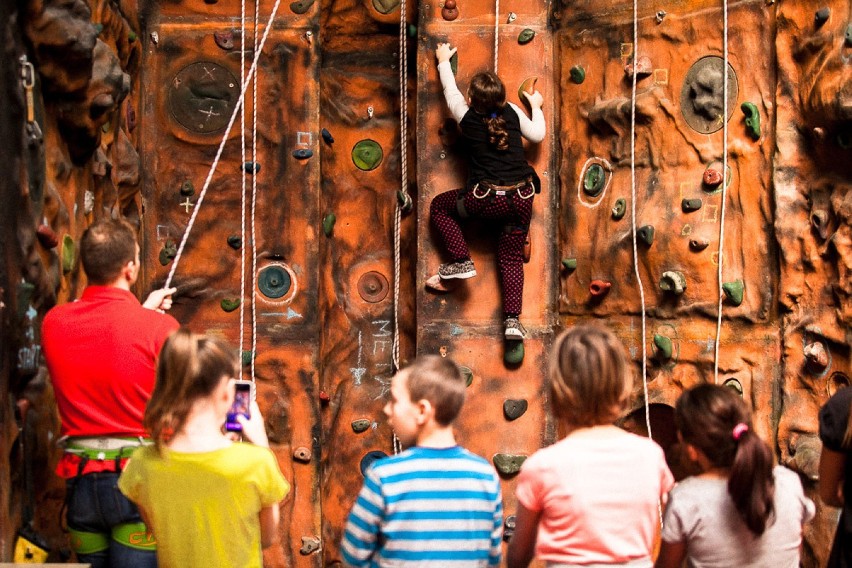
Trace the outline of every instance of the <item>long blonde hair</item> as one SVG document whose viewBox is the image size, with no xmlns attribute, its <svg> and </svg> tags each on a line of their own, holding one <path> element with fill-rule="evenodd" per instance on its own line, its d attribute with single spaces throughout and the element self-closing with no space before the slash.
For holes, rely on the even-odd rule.
<svg viewBox="0 0 852 568">
<path fill-rule="evenodd" d="M 192 333 L 187 328 L 181 328 L 173 333 L 165 342 L 159 356 L 155 386 L 144 416 L 144 424 L 159 451 L 175 433 L 181 430 L 194 403 L 212 393 L 224 377 L 233 377 L 238 371 L 237 352 L 225 340 Z"/>
</svg>

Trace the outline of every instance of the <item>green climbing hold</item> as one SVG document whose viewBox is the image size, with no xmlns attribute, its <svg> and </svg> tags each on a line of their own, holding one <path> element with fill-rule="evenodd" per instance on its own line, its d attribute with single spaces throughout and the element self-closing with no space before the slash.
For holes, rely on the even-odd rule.
<svg viewBox="0 0 852 568">
<path fill-rule="evenodd" d="M 459 366 L 459 370 L 462 376 L 465 380 L 466 386 L 471 386 L 473 379 L 473 370 L 466 366 Z"/>
<path fill-rule="evenodd" d="M 518 473 L 527 456 L 520 454 L 510 454 L 498 453 L 493 456 L 493 463 L 498 472 L 504 475 L 509 476 Z"/>
<path fill-rule="evenodd" d="M 672 340 L 668 337 L 663 335 L 655 334 L 653 340 L 657 356 L 666 360 L 671 359 L 673 352 L 673 347 Z"/>
<path fill-rule="evenodd" d="M 367 419 L 358 419 L 351 422 L 351 427 L 355 433 L 361 433 L 367 430 L 371 426 L 371 421 Z"/>
<path fill-rule="evenodd" d="M 413 203 L 411 195 L 398 189 L 397 194 L 398 205 L 400 209 L 402 214 L 406 214 L 410 213 L 413 207 Z"/>
<path fill-rule="evenodd" d="M 227 243 L 232 249 L 237 250 L 241 249 L 242 243 L 242 238 L 238 235 L 230 235 L 227 239 Z"/>
<path fill-rule="evenodd" d="M 518 38 L 518 42 L 520 45 L 524 45 L 532 41 L 535 36 L 535 31 L 529 28 L 526 28 L 520 32 Z"/>
<path fill-rule="evenodd" d="M 458 71 L 458 52 L 457 52 L 452 55 L 450 59 L 450 63 L 451 69 L 454 75 L 456 75 Z"/>
<path fill-rule="evenodd" d="M 93 25 L 97 35 L 99 35 L 103 32 L 104 28 L 103 24 L 101 23 L 97 23 Z"/>
<path fill-rule="evenodd" d="M 603 166 L 597 163 L 594 163 L 587 168 L 584 178 L 583 189 L 586 194 L 591 197 L 597 197 L 603 191 L 606 180 L 606 174 Z"/>
<path fill-rule="evenodd" d="M 76 261 L 76 249 L 74 240 L 68 233 L 63 236 L 60 252 L 61 265 L 64 273 L 72 272 Z"/>
<path fill-rule="evenodd" d="M 136 32 L 132 31 L 131 30 L 128 34 L 128 41 L 131 43 L 135 42 L 138 38 Z"/>
<path fill-rule="evenodd" d="M 848 23 L 845 32 L 845 46 L 848 47 L 852 47 L 852 23 Z"/>
<path fill-rule="evenodd" d="M 615 220 L 619 220 L 623 218 L 626 212 L 626 199 L 622 198 L 616 199 L 616 201 L 611 211 L 612 218 Z"/>
<path fill-rule="evenodd" d="M 652 245 L 654 240 L 655 230 L 652 225 L 647 225 L 640 227 L 637 231 L 637 238 L 648 246 Z"/>
<path fill-rule="evenodd" d="M 417 33 L 418 29 L 416 25 L 412 24 L 408 24 L 407 29 L 407 33 L 409 38 L 413 38 L 417 36 Z"/>
<path fill-rule="evenodd" d="M 159 261 L 162 266 L 166 266 L 176 257 L 177 251 L 177 246 L 174 241 L 167 240 L 163 246 L 159 254 Z"/>
<path fill-rule="evenodd" d="M 381 163 L 383 156 L 383 152 L 381 147 L 375 140 L 365 139 L 355 144 L 352 151 L 352 159 L 354 164 L 360 169 L 364 171 L 370 171 L 376 168 Z"/>
<path fill-rule="evenodd" d="M 747 134 L 755 141 L 759 139 L 761 135 L 760 120 L 759 112 L 755 104 L 750 102 L 743 102 L 741 105 L 741 109 L 746 117 L 745 122 Z"/>
<path fill-rule="evenodd" d="M 195 195 L 194 187 L 193 183 L 189 180 L 185 180 L 182 184 L 180 190 L 180 195 L 188 197 Z"/>
<path fill-rule="evenodd" d="M 738 306 L 742 303 L 744 296 L 744 284 L 743 280 L 739 279 L 732 282 L 723 283 L 722 287 L 725 295 L 734 306 Z"/>
<path fill-rule="evenodd" d="M 220 301 L 220 305 L 223 311 L 228 312 L 232 312 L 238 308 L 241 304 L 241 300 L 237 298 L 228 299 L 230 298 L 225 298 Z"/>
<path fill-rule="evenodd" d="M 577 267 L 577 258 L 564 258 L 561 262 L 562 265 L 566 270 L 571 271 L 575 270 Z"/>
<path fill-rule="evenodd" d="M 289 7 L 293 13 L 301 15 L 307 12 L 309 8 L 313 5 L 315 0 L 297 0 L 297 1 L 290 3 Z"/>
<path fill-rule="evenodd" d="M 822 7 L 815 12 L 814 18 L 814 22 L 816 27 L 820 27 L 827 22 L 830 16 L 831 12 L 830 7 Z"/>
<path fill-rule="evenodd" d="M 682 200 L 682 210 L 685 212 L 691 212 L 699 210 L 702 206 L 702 200 L 697 198 L 687 199 L 686 198 Z"/>
<path fill-rule="evenodd" d="M 272 265 L 266 267 L 258 273 L 258 287 L 265 296 L 272 299 L 277 299 L 282 297 L 290 290 L 291 284 L 291 276 L 285 269 L 277 265 Z"/>
<path fill-rule="evenodd" d="M 586 77 L 586 73 L 584 68 L 580 65 L 576 65 L 571 68 L 569 73 L 571 82 L 579 85 L 583 83 Z"/>
<path fill-rule="evenodd" d="M 249 350 L 243 350 L 241 356 L 241 361 L 243 366 L 247 366 L 251 364 L 254 359 L 254 355 L 253 351 Z"/>
<path fill-rule="evenodd" d="M 332 213 L 328 213 L 323 219 L 322 224 L 323 232 L 327 238 L 332 235 L 334 226 L 336 222 L 336 216 Z"/>
<path fill-rule="evenodd" d="M 512 340 L 506 342 L 504 357 L 504 363 L 511 365 L 516 365 L 522 363 L 525 353 L 523 341 Z"/>
</svg>

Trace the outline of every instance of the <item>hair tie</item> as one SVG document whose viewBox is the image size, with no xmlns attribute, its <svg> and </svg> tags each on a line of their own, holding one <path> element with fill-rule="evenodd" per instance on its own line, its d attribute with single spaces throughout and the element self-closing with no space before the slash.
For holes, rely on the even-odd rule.
<svg viewBox="0 0 852 568">
<path fill-rule="evenodd" d="M 491 112 L 493 113 L 490 113 L 489 117 L 493 119 L 493 118 L 497 118 L 497 113 L 495 112 Z"/>
<path fill-rule="evenodd" d="M 746 432 L 750 429 L 747 424 L 741 422 L 734 426 L 732 431 L 732 435 L 734 440 L 739 441 L 745 432 Z"/>
</svg>

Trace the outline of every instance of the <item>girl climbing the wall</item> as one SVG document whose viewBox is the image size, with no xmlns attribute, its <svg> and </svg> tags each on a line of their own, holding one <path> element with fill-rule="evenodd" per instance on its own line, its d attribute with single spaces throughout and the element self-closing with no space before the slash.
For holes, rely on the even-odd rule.
<svg viewBox="0 0 852 568">
<path fill-rule="evenodd" d="M 697 463 L 702 473 L 685 479 L 672 490 L 664 516 L 661 550 L 655 566 L 659 568 L 680 568 L 685 558 L 690 567 L 798 567 L 803 524 L 814 516 L 814 503 L 804 495 L 799 475 L 781 466 L 773 466 L 772 450 L 754 431 L 750 411 L 738 394 L 728 387 L 710 384 L 702 384 L 684 392 L 676 403 L 675 421 L 688 458 Z"/>
<path fill-rule="evenodd" d="M 256 402 L 251 403 L 250 418 L 238 417 L 244 437 L 253 443 L 236 443 L 223 433 L 223 426 L 234 399 L 234 376 L 238 369 L 237 353 L 224 340 L 198 335 L 181 328 L 169 337 L 160 353 L 155 387 L 143 420 L 155 444 L 135 452 L 119 480 L 119 489 L 139 507 L 157 542 L 159 567 L 261 567 L 262 561 L 261 548 L 270 545 L 275 539 L 279 517 L 279 502 L 287 495 L 289 488 L 268 445 L 263 420 Z"/>
<path fill-rule="evenodd" d="M 662 449 L 652 440 L 629 433 L 613 425 L 625 409 L 632 390 L 632 376 L 622 344 L 609 330 L 593 326 L 577 326 L 563 333 L 556 339 L 549 358 L 547 377 L 553 410 L 562 440 L 538 451 L 524 462 L 518 478 L 516 496 L 518 501 L 515 532 L 508 546 L 508 568 L 527 567 L 534 556 L 552 567 L 591 565 L 629 566 L 633 568 L 652 568 L 651 553 L 659 523 L 659 504 L 674 483 Z"/>
<path fill-rule="evenodd" d="M 468 179 L 464 188 L 451 190 L 438 195 L 431 201 L 430 220 L 451 259 L 449 263 L 440 265 L 438 273 L 427 280 L 426 287 L 439 293 L 451 290 L 449 280 L 468 279 L 477 274 L 459 223 L 461 219 L 475 217 L 490 220 L 499 233 L 497 256 L 502 287 L 506 339 L 522 340 L 525 332 L 519 321 L 522 307 L 524 247 L 530 224 L 534 194 L 540 192 L 540 180 L 525 158 L 522 137 L 538 144 L 545 138 L 545 124 L 542 110 L 543 96 L 537 91 L 524 94 L 532 110 L 531 120 L 514 104 L 506 102 L 505 86 L 493 72 L 479 72 L 470 80 L 467 101 L 457 87 L 449 60 L 457 50 L 445 42 L 437 45 L 438 71 L 449 110 L 459 124 L 469 157 Z"/>
</svg>

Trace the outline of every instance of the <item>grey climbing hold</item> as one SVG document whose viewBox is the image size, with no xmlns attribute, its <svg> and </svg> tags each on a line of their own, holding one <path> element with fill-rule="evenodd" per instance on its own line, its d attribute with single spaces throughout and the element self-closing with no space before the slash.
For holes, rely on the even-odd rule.
<svg viewBox="0 0 852 568">
<path fill-rule="evenodd" d="M 361 433 L 365 431 L 371 426 L 371 421 L 367 419 L 359 419 L 352 421 L 351 426 L 355 433 Z"/>
<path fill-rule="evenodd" d="M 518 42 L 520 45 L 524 45 L 530 42 L 534 39 L 535 35 L 535 31 L 529 28 L 526 28 L 520 32 L 518 38 Z"/>
<path fill-rule="evenodd" d="M 168 239 L 164 244 L 164 245 L 160 252 L 158 257 L 160 262 L 162 266 L 166 266 L 176 257 L 177 251 L 177 246 L 175 242 Z"/>
<path fill-rule="evenodd" d="M 831 11 L 829 7 L 822 7 L 815 12 L 814 18 L 814 22 L 816 27 L 820 27 L 826 23 L 830 17 Z"/>
<path fill-rule="evenodd" d="M 611 212 L 613 220 L 619 220 L 623 218 L 626 212 L 626 199 L 620 198 L 616 200 Z"/>
<path fill-rule="evenodd" d="M 685 212 L 691 212 L 699 210 L 702 206 L 703 203 L 701 199 L 696 198 L 686 199 L 686 198 L 682 200 L 682 210 Z"/>
<path fill-rule="evenodd" d="M 686 279 L 683 273 L 679 271 L 665 271 L 662 276 L 659 285 L 662 290 L 677 295 L 681 295 L 685 292 L 687 285 Z"/>
<path fill-rule="evenodd" d="M 330 132 L 330 131 L 325 128 L 322 128 L 321 132 L 321 136 L 324 141 L 328 144 L 330 145 L 334 143 L 334 138 Z"/>
<path fill-rule="evenodd" d="M 310 159 L 313 155 L 313 151 L 309 149 L 297 149 L 292 152 L 293 157 L 300 160 Z"/>
<path fill-rule="evenodd" d="M 230 235 L 227 239 L 227 243 L 232 249 L 237 250 L 241 249 L 242 243 L 242 238 L 238 235 Z"/>
<path fill-rule="evenodd" d="M 188 197 L 193 196 L 195 193 L 193 184 L 191 180 L 185 180 L 182 184 L 180 190 L 180 195 Z"/>
<path fill-rule="evenodd" d="M 498 472 L 504 475 L 509 476 L 518 473 L 527 456 L 520 454 L 512 454 L 498 453 L 493 456 L 493 463 Z"/>
<path fill-rule="evenodd" d="M 297 461 L 303 463 L 310 463 L 312 456 L 312 454 L 309 448 L 305 447 L 297 447 L 293 453 L 293 458 Z"/>
<path fill-rule="evenodd" d="M 575 84 L 581 84 L 585 81 L 586 75 L 585 69 L 579 65 L 575 65 L 570 69 L 569 73 L 571 82 Z"/>
<path fill-rule="evenodd" d="M 709 245 L 709 241 L 702 239 L 693 239 L 689 241 L 689 245 L 692 250 L 697 252 L 706 249 Z"/>
<path fill-rule="evenodd" d="M 465 381 L 466 385 L 468 387 L 472 384 L 473 378 L 473 370 L 466 366 L 459 366 L 459 370 L 461 374 Z"/>
<path fill-rule="evenodd" d="M 365 475 L 368 468 L 376 461 L 384 458 L 389 456 L 385 452 L 377 450 L 369 452 L 363 456 L 359 464 L 359 467 L 362 475 Z"/>
<path fill-rule="evenodd" d="M 642 241 L 645 245 L 650 246 L 653 244 L 655 232 L 653 225 L 646 225 L 641 227 L 637 231 L 637 238 Z"/>
<path fill-rule="evenodd" d="M 517 365 L 522 362 L 525 354 L 524 345 L 523 341 L 511 340 L 513 341 L 507 341 L 504 354 L 504 362 L 509 365 Z"/>
<path fill-rule="evenodd" d="M 261 168 L 260 163 L 251 161 L 246 161 L 243 165 L 243 171 L 248 174 L 252 175 L 259 172 Z"/>
<path fill-rule="evenodd" d="M 506 418 L 511 421 L 515 420 L 524 414 L 528 408 L 528 402 L 524 399 L 506 399 L 503 404 L 503 411 Z"/>
<path fill-rule="evenodd" d="M 320 549 L 321 542 L 318 537 L 306 537 L 301 537 L 302 543 L 300 550 L 300 555 L 306 556 L 312 554 Z"/>
</svg>

